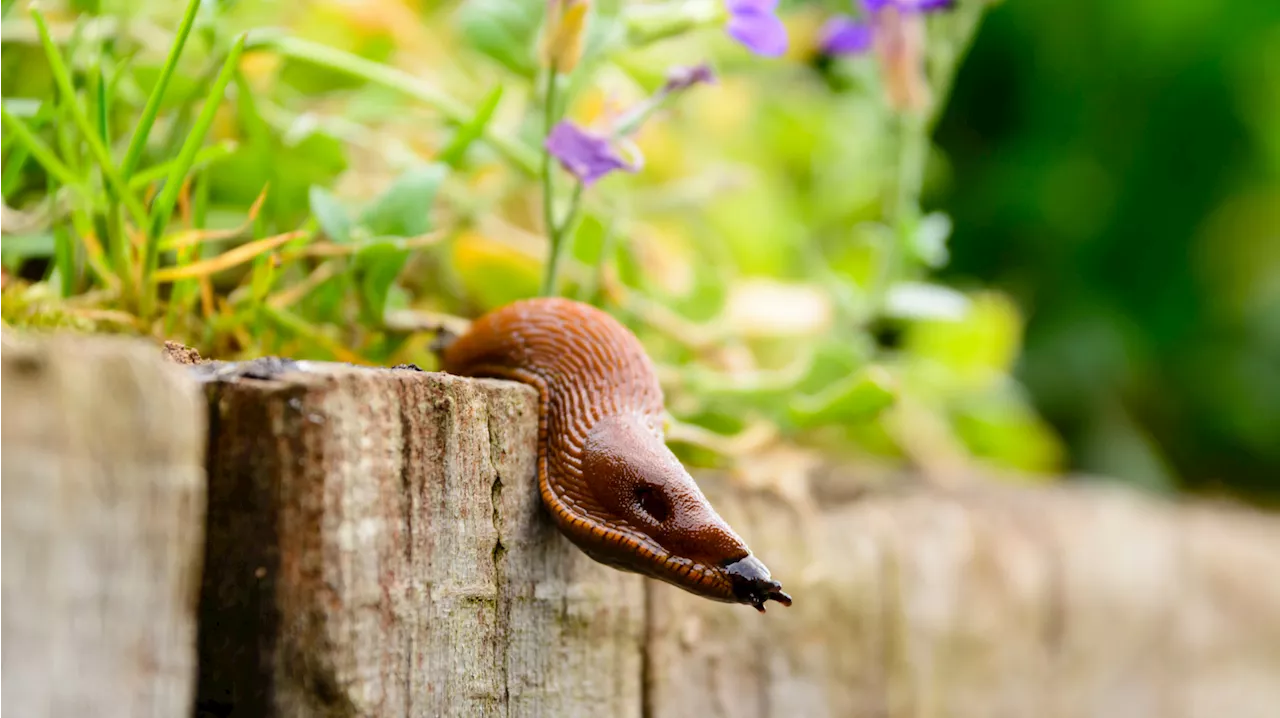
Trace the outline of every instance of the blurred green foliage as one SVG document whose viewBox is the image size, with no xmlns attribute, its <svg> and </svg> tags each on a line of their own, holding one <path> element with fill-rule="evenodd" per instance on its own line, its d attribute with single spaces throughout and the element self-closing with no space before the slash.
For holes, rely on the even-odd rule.
<svg viewBox="0 0 1280 718">
<path fill-rule="evenodd" d="M 588 191 L 561 282 L 564 294 L 605 307 L 637 332 L 658 366 L 673 417 L 671 436 L 687 459 L 753 470 L 808 452 L 852 461 L 902 463 L 942 475 L 978 463 L 1024 478 L 1052 477 L 1071 464 L 1017 379 L 1026 306 L 1035 307 L 1037 337 L 1021 369 L 1043 407 L 1075 437 L 1067 405 L 1106 442 L 1125 442 L 1145 428 L 1096 364 L 1131 348 L 1105 344 L 1159 329 L 1158 311 L 1208 311 L 1174 289 L 1129 294 L 1156 314 L 1133 313 L 1125 326 L 1092 320 L 1124 314 L 1096 298 L 1078 305 L 1057 288 L 1091 283 L 1064 258 L 1095 243 L 1093 266 L 1152 289 L 1164 280 L 1100 261 L 1109 253 L 1147 247 L 1142 266 L 1170 268 L 1157 239 L 1210 230 L 1178 222 L 1226 196 L 1220 169 L 1201 154 L 1194 179 L 1160 151 L 1178 155 L 1203 135 L 1166 113 L 1186 109 L 1175 93 L 1162 109 L 1098 112 L 1096 137 L 1112 142 L 1118 127 L 1142 142 L 1125 161 L 1152 163 L 1145 178 L 1170 193 L 1104 176 L 1118 152 L 1065 144 L 1089 117 L 1054 112 L 1093 89 L 1076 84 L 1090 72 L 1142 78 L 1149 72 L 1064 43 L 1074 10 L 999 6 L 945 118 L 940 147 L 928 141 L 934 117 L 907 120 L 888 107 L 874 57 L 831 60 L 816 53 L 818 27 L 845 2 L 784 3 L 793 49 L 781 60 L 752 57 L 712 20 L 655 41 L 635 20 L 639 2 L 596 1 L 583 60 L 568 86 L 567 116 L 585 124 L 616 115 L 652 94 L 672 66 L 711 61 L 720 76 L 649 120 L 634 139 L 647 160 L 642 172 L 608 178 Z M 430 342 L 438 327 L 538 292 L 546 252 L 537 169 L 543 130 L 537 53 L 543 3 L 314 0 L 289 4 L 218 1 L 199 2 L 167 87 L 161 84 L 186 3 L 105 1 L 44 5 L 52 44 L 68 69 L 73 94 L 59 92 L 49 54 L 22 2 L 5 2 L 3 60 L 4 320 L 8 325 L 133 332 L 183 341 L 221 359 L 267 355 L 434 367 Z M 930 82 L 945 107 L 952 77 L 989 3 L 961 0 L 956 11 L 928 19 Z M 1195 362 L 1244 361 L 1223 386 L 1251 398 L 1247 360 L 1202 343 L 1181 371 L 1200 372 Z M 1246 259 L 1212 261 L 1237 309 L 1257 299 L 1232 274 L 1257 268 Z M 1042 298 L 1053 291 L 1084 324 L 1063 335 L 1042 322 Z M 1030 278 L 1003 284 L 1011 296 L 978 285 L 962 291 L 936 280 L 939 269 L 953 277 Z M 1215 246 L 1236 243 L 1247 207 L 1215 223 Z M 1269 428 L 1248 423 L 1214 430 L 1259 441 Z M 1203 382 L 1174 372 L 1168 380 L 1222 402 Z M 1064 26 L 1033 42 L 1019 31 L 1051 21 Z M 1177 332 L 1148 348 L 1155 358 L 1177 352 Z M 1056 52 L 1064 65 L 1042 68 L 1027 60 Z M 1136 119 L 1169 128 L 1157 144 Z M 1053 121 L 1028 125 L 1029 106 Z M 1277 103 L 1256 99 L 1251 112 L 1273 111 Z M 1046 216 L 1055 231 L 1025 231 Z M 151 106 L 155 125 L 136 142 Z M 1267 134 L 1271 126 L 1255 119 L 1248 133 Z M 1098 79 L 1120 96 L 1129 85 Z M 74 115 L 92 119 L 91 139 Z M 1042 134 L 1015 142 L 1024 127 Z M 1120 220 L 1109 213 L 1137 202 Z"/>
<path fill-rule="evenodd" d="M 1032 391 L 1036 404 L 1068 439 L 1074 463 L 1083 470 L 1163 487 L 1239 492 L 1274 501 L 1280 498 L 1280 4 L 1245 0 L 1177 0 L 1119 3 L 1089 0 L 1072 3 L 1008 2 L 991 11 L 957 85 L 938 137 L 947 155 L 947 180 L 935 195 L 956 218 L 949 277 L 954 281 L 1000 286 L 1030 314 L 1026 351 L 1018 372 Z"/>
</svg>

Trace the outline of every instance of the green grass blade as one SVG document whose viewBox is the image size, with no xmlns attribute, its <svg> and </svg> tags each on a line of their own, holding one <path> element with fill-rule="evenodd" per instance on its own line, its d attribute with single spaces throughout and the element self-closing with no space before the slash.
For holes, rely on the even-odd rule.
<svg viewBox="0 0 1280 718">
<path fill-rule="evenodd" d="M 74 293 L 77 282 L 77 274 L 75 264 L 75 250 L 73 241 L 65 227 L 58 227 L 53 230 L 55 246 L 54 265 L 59 281 L 59 289 L 62 297 L 69 297 Z"/>
<path fill-rule="evenodd" d="M 287 310 L 274 307 L 266 302 L 256 308 L 264 316 L 282 329 L 329 352 L 337 361 L 366 365 L 371 362 L 348 348 L 296 314 Z"/>
<path fill-rule="evenodd" d="M 99 61 L 95 68 L 96 119 L 99 136 L 104 143 L 110 143 L 110 130 L 108 122 L 109 104 L 108 88 L 104 71 Z"/>
<path fill-rule="evenodd" d="M 242 33 L 234 43 L 191 131 L 184 142 L 177 159 L 172 165 L 166 182 L 154 204 L 145 252 L 143 282 L 144 291 L 150 294 L 154 289 L 151 278 L 158 261 L 160 237 L 171 216 L 181 189 L 183 179 L 189 172 L 212 124 L 223 99 L 227 86 L 232 78 L 244 48 L 246 36 Z"/>
<path fill-rule="evenodd" d="M 59 160 L 53 150 L 41 140 L 20 120 L 11 114 L 6 107 L 0 104 L 0 116 L 6 129 L 14 135 L 16 139 L 46 171 L 50 175 L 63 185 L 76 188 L 81 191 L 87 190 L 73 171 Z"/>
<path fill-rule="evenodd" d="M 471 144 L 482 136 L 494 114 L 502 97 L 504 89 L 500 83 L 486 97 L 479 107 L 475 117 L 471 122 L 460 127 L 451 141 L 440 153 L 439 161 L 452 167 L 456 168 L 464 158 Z"/>
<path fill-rule="evenodd" d="M 136 168 L 157 115 L 163 98 L 195 21 L 201 0 L 190 0 L 188 4 L 176 37 L 171 47 L 156 84 L 143 110 L 128 147 L 121 168 L 122 177 L 127 180 Z"/>
<path fill-rule="evenodd" d="M 401 70 L 371 61 L 349 53 L 302 39 L 284 36 L 269 36 L 256 39 L 249 50 L 265 49 L 287 58 L 311 63 L 324 68 L 347 74 L 396 91 L 427 104 L 453 123 L 467 125 L 474 122 L 475 114 L 464 104 L 440 90 Z M 499 134 L 491 128 L 486 128 L 482 135 L 484 141 L 514 164 L 519 170 L 532 177 L 538 174 L 538 153 L 520 141 Z"/>
<path fill-rule="evenodd" d="M 9 160 L 0 174 L 0 195 L 7 199 L 11 196 L 20 184 L 23 178 L 23 171 L 27 161 L 31 155 L 29 148 L 24 144 L 19 144 L 9 155 Z M 14 137 L 10 132 L 7 137 Z"/>
<path fill-rule="evenodd" d="M 75 99 L 76 95 L 68 70 L 49 32 L 48 26 L 42 14 L 33 8 L 31 14 L 49 63 L 51 72 L 60 93 L 69 100 L 67 107 L 99 165 L 109 185 L 115 190 L 138 227 L 145 227 L 147 219 L 146 211 L 121 178 L 108 149 L 102 141 L 82 106 Z"/>
<path fill-rule="evenodd" d="M 227 140 L 210 146 L 201 148 L 196 154 L 189 171 L 205 168 L 233 154 L 239 145 L 235 141 Z M 128 183 L 132 190 L 138 191 L 157 181 L 169 176 L 178 160 L 174 159 L 139 171 L 129 178 Z"/>
</svg>

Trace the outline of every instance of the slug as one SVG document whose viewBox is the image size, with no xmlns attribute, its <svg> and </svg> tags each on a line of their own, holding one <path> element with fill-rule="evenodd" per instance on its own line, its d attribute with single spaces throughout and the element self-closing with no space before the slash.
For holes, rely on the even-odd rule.
<svg viewBox="0 0 1280 718">
<path fill-rule="evenodd" d="M 716 512 L 683 466 L 665 444 L 663 434 L 663 395 L 652 364 L 637 338 L 611 316 L 595 307 L 565 299 L 547 298 L 519 301 L 493 311 L 475 321 L 469 330 L 442 349 L 442 369 L 455 375 L 510 379 L 534 386 L 539 393 L 538 480 L 540 496 L 560 531 L 591 558 L 618 569 L 642 574 L 716 601 L 748 604 L 763 612 L 769 599 L 790 607 L 792 600 L 748 546 Z"/>
</svg>

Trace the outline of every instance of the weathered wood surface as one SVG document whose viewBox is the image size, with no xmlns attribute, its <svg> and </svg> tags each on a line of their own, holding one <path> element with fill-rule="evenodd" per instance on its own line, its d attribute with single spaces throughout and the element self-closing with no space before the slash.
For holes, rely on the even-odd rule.
<svg viewBox="0 0 1280 718">
<path fill-rule="evenodd" d="M 199 609 L 198 716 L 733 716 L 945 716 L 1280 717 L 1280 521 L 1243 509 L 1167 503 L 1117 490 L 1075 488 L 876 491 L 853 499 L 823 490 L 803 507 L 719 475 L 699 478 L 710 498 L 796 597 L 795 607 L 758 614 L 748 607 L 718 604 L 594 564 L 555 531 L 538 502 L 534 483 L 535 397 L 525 386 L 412 371 L 273 361 L 187 367 L 190 383 L 174 380 L 134 346 L 86 341 L 58 357 L 4 350 L 4 499 L 4 708 L 25 715 L 190 715 L 191 626 L 193 549 L 199 537 L 199 413 L 208 419 L 208 526 Z M 195 381 L 202 382 L 208 405 L 191 414 Z"/>
<path fill-rule="evenodd" d="M 649 699 L 653 716 L 743 717 L 876 716 L 1192 718 L 1280 717 L 1280 526 L 1275 518 L 1244 510 L 1167 504 L 1119 490 L 1074 488 L 1025 490 L 988 488 L 951 492 L 897 492 L 824 507 L 815 515 L 786 508 L 768 495 L 747 493 L 722 481 L 703 480 L 704 490 L 726 518 L 744 534 L 796 598 L 794 607 L 761 615 L 716 606 L 661 586 L 650 586 Z"/>
<path fill-rule="evenodd" d="M 643 595 L 641 579 L 598 566 L 566 543 L 540 512 L 534 481 L 536 397 L 528 387 L 407 370 L 370 370 L 331 365 L 260 362 L 206 370 L 211 422 L 208 550 L 201 606 L 199 708 L 213 716 L 641 716 Z"/>
<path fill-rule="evenodd" d="M 3 479 L 3 715 L 24 718 L 102 716 L 189 716 L 195 681 L 195 610 L 198 587 L 204 493 L 203 454 L 205 409 L 194 386 L 145 344 L 105 340 L 19 340 L 6 334 L 3 343 L 2 463 Z"/>
<path fill-rule="evenodd" d="M 534 492 L 535 402 L 527 387 L 429 373 L 265 364 L 249 369 L 271 380 L 224 377 L 210 386 L 213 405 L 211 566 L 206 585 L 203 696 L 282 715 L 499 715 L 696 717 L 835 716 L 1280 716 L 1280 529 L 1274 519 L 1247 511 L 1171 505 L 1121 491 L 1069 489 L 875 493 L 854 501 L 820 501 L 807 513 L 768 493 L 748 491 L 723 477 L 705 477 L 706 492 L 796 596 L 796 607 L 760 615 L 747 607 L 718 604 L 592 564 L 550 527 Z M 251 626 L 253 631 L 230 641 L 220 625 Z M 257 655 L 228 649 L 257 637 Z M 264 692 L 228 698 L 233 683 Z M 273 516 L 269 526 L 248 527 L 249 516 Z M 247 514 L 244 496 L 260 496 Z"/>
</svg>

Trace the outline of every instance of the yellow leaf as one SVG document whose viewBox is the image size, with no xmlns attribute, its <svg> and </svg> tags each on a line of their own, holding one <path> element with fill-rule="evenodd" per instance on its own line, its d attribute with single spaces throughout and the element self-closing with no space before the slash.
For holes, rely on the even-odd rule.
<svg viewBox="0 0 1280 718">
<path fill-rule="evenodd" d="M 205 242 L 232 238 L 245 232 L 256 219 L 262 207 L 269 189 L 265 186 L 250 208 L 245 222 L 238 227 L 220 230 L 199 230 L 193 229 L 180 231 L 162 239 L 160 245 L 161 250 L 168 251 L 196 245 Z"/>
<path fill-rule="evenodd" d="M 310 237 L 309 233 L 302 229 L 287 233 L 249 242 L 212 258 L 187 265 L 162 269 L 155 272 L 154 279 L 158 282 L 170 282 L 182 279 L 208 276 L 247 262 L 266 252 L 270 251 L 289 241 L 302 237 Z"/>
</svg>

